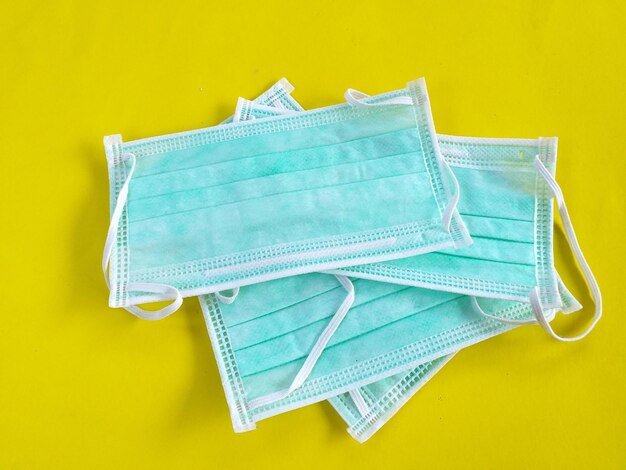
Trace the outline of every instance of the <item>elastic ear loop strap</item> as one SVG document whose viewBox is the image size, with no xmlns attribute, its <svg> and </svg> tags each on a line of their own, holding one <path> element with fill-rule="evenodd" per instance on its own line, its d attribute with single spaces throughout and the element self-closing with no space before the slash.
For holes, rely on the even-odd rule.
<svg viewBox="0 0 626 470">
<path fill-rule="evenodd" d="M 520 325 L 537 324 L 537 321 L 533 319 L 529 320 L 521 320 L 509 319 L 489 314 L 479 305 L 478 300 L 475 296 L 471 297 L 472 304 L 475 310 L 483 316 L 492 320 L 497 321 L 503 323 L 514 325 Z"/>
<path fill-rule="evenodd" d="M 567 241 L 579 266 L 582 271 L 591 293 L 592 298 L 595 304 L 595 310 L 593 319 L 590 325 L 580 334 L 573 337 L 563 337 L 555 333 L 543 314 L 543 308 L 541 304 L 538 286 L 530 292 L 530 302 L 538 322 L 544 329 L 549 334 L 557 340 L 570 342 L 579 340 L 585 337 L 596 325 L 602 315 L 602 296 L 597 282 L 583 254 L 578 241 L 565 203 L 562 191 L 552 174 L 548 170 L 538 156 L 535 157 L 535 168 L 545 181 L 557 202 L 557 206 L 563 225 Z"/>
<path fill-rule="evenodd" d="M 355 89 L 348 89 L 343 96 L 350 105 L 365 107 L 375 107 L 393 105 L 413 105 L 413 101 L 411 97 L 405 96 L 394 97 L 377 103 L 369 103 L 364 100 L 370 96 Z M 449 233 L 453 213 L 457 206 L 460 192 L 458 181 L 449 165 L 445 159 L 440 158 L 443 167 L 447 170 L 454 187 L 454 193 L 446 206 L 442 215 L 442 224 L 445 230 Z"/>
<path fill-rule="evenodd" d="M 344 94 L 346 101 L 351 105 L 365 107 L 375 107 L 393 105 L 413 105 L 413 101 L 411 97 L 407 96 L 401 96 L 392 98 L 376 103 L 370 103 L 362 101 L 370 96 L 355 89 L 348 89 Z"/>
<path fill-rule="evenodd" d="M 154 283 L 129 283 L 126 288 L 130 291 L 134 291 L 160 294 L 165 301 L 174 298 L 173 302 L 160 310 L 150 311 L 132 305 L 124 308 L 131 313 L 140 318 L 150 320 L 156 320 L 161 319 L 175 312 L 182 304 L 182 296 L 179 290 L 169 285 Z M 126 178 L 119 192 L 115 207 L 112 214 L 110 223 L 103 252 L 102 263 L 102 268 L 107 286 L 110 290 L 110 283 L 107 271 L 110 261 L 114 241 L 122 214 L 127 201 L 129 184 L 132 178 L 136 165 L 136 156 L 132 153 L 123 154 L 124 161 L 127 159 L 131 161 L 131 166 Z"/>
<path fill-rule="evenodd" d="M 368 414 L 370 410 L 361 392 L 360 392 L 358 388 L 348 391 L 349 395 L 362 417 L 364 417 Z"/>
<path fill-rule="evenodd" d="M 225 304 L 232 304 L 235 300 L 239 294 L 240 288 L 238 287 L 233 289 L 232 290 L 232 295 L 228 296 L 225 295 L 220 292 L 215 292 L 214 294 L 218 300 Z"/>
<path fill-rule="evenodd" d="M 340 306 L 316 342 L 301 368 L 287 390 L 277 392 L 270 394 L 251 400 L 247 405 L 250 410 L 264 406 L 281 400 L 285 398 L 300 387 L 306 380 L 312 371 L 324 349 L 343 320 L 354 302 L 355 296 L 354 286 L 350 280 L 344 276 L 337 275 L 335 276 L 348 293 Z"/>
<path fill-rule="evenodd" d="M 454 192 L 451 197 L 446 206 L 442 215 L 442 223 L 445 230 L 449 233 L 453 214 L 458 204 L 460 193 L 460 187 L 457 179 L 448 162 L 441 156 L 440 162 L 441 160 L 442 165 L 447 171 L 452 182 L 454 188 Z"/>
<path fill-rule="evenodd" d="M 595 311 L 593 320 L 587 329 L 579 335 L 572 337 L 563 337 L 555 333 L 547 319 L 540 301 L 540 292 L 538 287 L 534 287 L 530 293 L 530 303 L 536 320 L 511 320 L 487 314 L 479 305 L 476 298 L 472 296 L 472 302 L 475 309 L 484 316 L 493 320 L 511 324 L 540 324 L 547 333 L 554 338 L 561 341 L 572 342 L 584 338 L 595 326 L 602 316 L 602 299 L 598 284 L 583 254 L 575 234 L 562 192 L 555 179 L 537 155 L 535 161 L 535 167 L 539 174 L 546 182 L 557 202 L 558 210 L 562 220 L 564 229 L 568 243 L 581 269 L 589 287 L 595 304 Z"/>
</svg>

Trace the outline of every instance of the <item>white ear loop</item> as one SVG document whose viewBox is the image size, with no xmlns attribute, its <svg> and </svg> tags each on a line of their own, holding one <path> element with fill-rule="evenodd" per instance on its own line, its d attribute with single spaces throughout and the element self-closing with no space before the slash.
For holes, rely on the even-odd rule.
<svg viewBox="0 0 626 470">
<path fill-rule="evenodd" d="M 592 298 L 595 304 L 595 310 L 593 319 L 590 325 L 580 334 L 573 337 L 563 337 L 554 332 L 551 326 L 545 318 L 543 314 L 543 309 L 540 299 L 539 290 L 536 286 L 530 293 L 530 302 L 538 322 L 544 329 L 549 334 L 557 340 L 570 342 L 579 340 L 585 337 L 596 325 L 602 315 L 602 298 L 599 286 L 583 254 L 578 241 L 565 203 L 562 191 L 552 174 L 551 174 L 537 155 L 534 164 L 535 168 L 543 178 L 547 184 L 556 201 L 558 210 L 562 221 L 564 230 L 568 243 L 577 262 L 582 271 L 591 293 Z"/>
<path fill-rule="evenodd" d="M 368 107 L 375 107 L 393 105 L 413 105 L 413 101 L 411 97 L 405 96 L 394 97 L 377 103 L 368 103 L 364 100 L 370 96 L 354 89 L 349 89 L 343 94 L 348 104 L 355 106 Z"/>
<path fill-rule="evenodd" d="M 239 286 L 236 288 L 232 289 L 232 295 L 230 296 L 223 295 L 221 292 L 215 292 L 214 294 L 218 300 L 225 304 L 232 304 L 235 300 L 239 294 L 240 290 Z"/>
<path fill-rule="evenodd" d="M 367 404 L 362 394 L 358 388 L 348 391 L 349 395 L 353 401 L 358 410 L 362 417 L 364 417 L 369 413 L 370 409 Z"/>
<path fill-rule="evenodd" d="M 473 307 L 482 315 L 493 320 L 511 324 L 530 324 L 538 323 L 551 336 L 559 341 L 572 342 L 584 338 L 596 326 L 602 315 L 602 296 L 597 282 L 583 254 L 577 239 L 560 187 L 552 175 L 537 155 L 534 162 L 535 169 L 546 182 L 557 203 L 557 207 L 562 220 L 564 229 L 568 243 L 582 271 L 589 288 L 595 304 L 595 310 L 592 322 L 582 333 L 573 337 L 564 337 L 557 334 L 551 326 L 541 304 L 539 287 L 534 287 L 529 294 L 529 300 L 535 316 L 535 320 L 522 321 L 505 319 L 488 314 L 480 307 L 476 298 L 472 298 Z"/>
<path fill-rule="evenodd" d="M 513 325 L 522 325 L 535 324 L 538 322 L 534 319 L 528 320 L 519 320 L 509 319 L 489 314 L 479 305 L 478 300 L 475 296 L 471 296 L 472 305 L 475 310 L 483 316 L 489 319 L 500 322 Z"/>
<path fill-rule="evenodd" d="M 163 300 L 171 300 L 173 297 L 173 302 L 164 308 L 154 311 L 149 311 L 133 305 L 124 308 L 134 315 L 140 318 L 150 320 L 158 320 L 164 318 L 179 309 L 182 304 L 182 296 L 179 290 L 169 285 L 154 283 L 129 283 L 126 287 L 128 291 L 146 292 L 160 294 Z M 110 280 L 107 272 L 117 231 L 121 217 L 127 201 L 129 184 L 132 178 L 136 165 L 136 156 L 132 153 L 127 153 L 122 156 L 124 160 L 131 160 L 131 167 L 119 192 L 115 207 L 112 214 L 103 252 L 102 263 L 102 268 L 107 286 L 110 290 Z"/>
</svg>

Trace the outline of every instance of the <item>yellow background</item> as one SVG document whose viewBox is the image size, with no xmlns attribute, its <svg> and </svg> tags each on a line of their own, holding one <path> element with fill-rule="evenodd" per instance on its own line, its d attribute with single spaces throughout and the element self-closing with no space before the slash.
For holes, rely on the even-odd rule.
<svg viewBox="0 0 626 470">
<path fill-rule="evenodd" d="M 4 2 L 0 14 L 0 119 L 2 215 L 2 248 L 0 344 L 0 468 L 347 468 L 351 467 L 626 468 L 626 319 L 624 310 L 625 212 L 626 9 L 623 2 L 534 1 L 530 2 L 348 2 L 200 1 Z M 108 223 L 108 187 L 102 136 L 121 132 L 126 140 L 212 125 L 231 113 L 240 95 L 251 99 L 283 75 L 297 87 L 294 95 L 307 109 L 339 102 L 347 86 L 374 93 L 402 87 L 409 79 L 427 77 L 437 131 L 449 134 L 512 137 L 560 136 L 558 178 L 564 191 L 579 239 L 604 293 L 605 317 L 586 341 L 564 345 L 549 339 L 538 327 L 524 327 L 461 352 L 376 435 L 363 446 L 350 439 L 334 410 L 325 402 L 262 422 L 256 431 L 238 435 L 233 433 L 214 358 L 197 302 L 190 298 L 178 314 L 160 322 L 141 321 L 120 309 L 109 309 L 99 261 Z M 558 330 L 571 333 L 592 316 L 590 300 L 560 233 L 556 235 L 558 266 L 566 281 L 587 307 L 581 315 L 557 319 Z"/>
</svg>

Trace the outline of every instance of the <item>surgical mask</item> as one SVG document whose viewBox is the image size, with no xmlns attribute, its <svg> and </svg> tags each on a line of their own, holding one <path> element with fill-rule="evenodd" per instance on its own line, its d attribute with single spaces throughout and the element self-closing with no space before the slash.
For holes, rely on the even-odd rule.
<svg viewBox="0 0 626 470">
<path fill-rule="evenodd" d="M 346 285 L 332 275 L 312 273 L 248 286 L 240 292 L 236 302 L 229 304 L 220 303 L 213 294 L 199 297 L 216 357 L 235 431 L 251 430 L 259 420 L 341 394 L 435 360 L 510 329 L 516 325 L 486 318 L 475 304 L 475 298 L 459 294 L 361 279 L 353 280 L 353 306 L 321 350 L 318 346 L 336 316 L 335 311 L 346 295 Z M 534 317 L 530 304 L 491 299 L 481 299 L 481 308 L 494 317 L 509 322 L 529 321 Z M 548 319 L 555 315 L 551 310 Z"/>
<path fill-rule="evenodd" d="M 186 297 L 229 289 L 293 275 L 403 257 L 451 247 L 465 246 L 471 241 L 455 207 L 458 197 L 452 173 L 445 176 L 446 166 L 439 153 L 424 79 L 409 83 L 408 88 L 369 99 L 348 95 L 348 104 L 260 120 L 234 123 L 205 129 L 123 143 L 120 136 L 105 138 L 111 189 L 111 222 L 103 257 L 103 269 L 111 290 L 109 305 L 124 308 L 143 318 L 156 319 L 173 313 Z M 155 312 L 143 310 L 137 304 L 174 299 L 173 303 Z"/>
<path fill-rule="evenodd" d="M 561 191 L 554 177 L 558 139 L 497 139 L 448 136 L 439 134 L 438 138 L 444 159 L 452 167 L 460 188 L 459 210 L 474 241 L 472 245 L 456 250 L 446 250 L 395 260 L 328 271 L 335 274 L 455 292 L 476 296 L 528 302 L 533 308 L 537 322 L 554 338 L 565 341 L 575 341 L 589 333 L 602 315 L 602 302 L 600 290 L 593 274 L 580 249 Z M 569 244 L 590 288 L 595 304 L 594 320 L 582 334 L 569 338 L 556 334 L 545 319 L 545 310 L 562 307 L 553 257 L 553 197 L 555 198 Z M 256 105 L 240 98 L 237 106 L 241 113 L 256 113 Z"/>
</svg>

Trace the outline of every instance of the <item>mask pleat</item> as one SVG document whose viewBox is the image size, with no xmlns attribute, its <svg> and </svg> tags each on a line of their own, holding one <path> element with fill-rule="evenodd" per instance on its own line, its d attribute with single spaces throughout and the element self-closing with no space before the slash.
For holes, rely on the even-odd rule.
<svg viewBox="0 0 626 470">
<path fill-rule="evenodd" d="M 509 265 L 511 264 L 531 267 L 535 267 L 534 246 L 532 243 L 503 240 L 493 238 L 475 237 L 473 240 L 472 250 L 464 250 L 460 249 L 455 251 L 449 249 L 441 250 L 438 254 L 444 253 L 448 256 L 483 261 L 491 261 Z"/>
<path fill-rule="evenodd" d="M 519 220 L 517 219 L 488 217 L 461 212 L 461 215 L 472 237 L 490 237 L 496 239 L 501 239 L 511 241 L 534 243 L 534 220 Z"/>
<path fill-rule="evenodd" d="M 459 183 L 462 195 L 459 201 L 458 209 L 462 213 L 469 213 L 476 216 L 493 217 L 500 217 L 504 216 L 514 220 L 530 221 L 534 220 L 535 188 L 535 178 L 532 173 L 524 172 L 514 172 L 490 171 L 459 168 L 453 168 Z"/>
<path fill-rule="evenodd" d="M 230 327 L 233 349 L 236 353 L 265 343 L 274 341 L 279 338 L 294 334 L 301 329 L 309 327 L 319 322 L 323 328 L 333 315 L 345 296 L 345 291 L 339 288 L 311 298 L 289 307 L 285 308 L 236 326 Z"/>
</svg>

